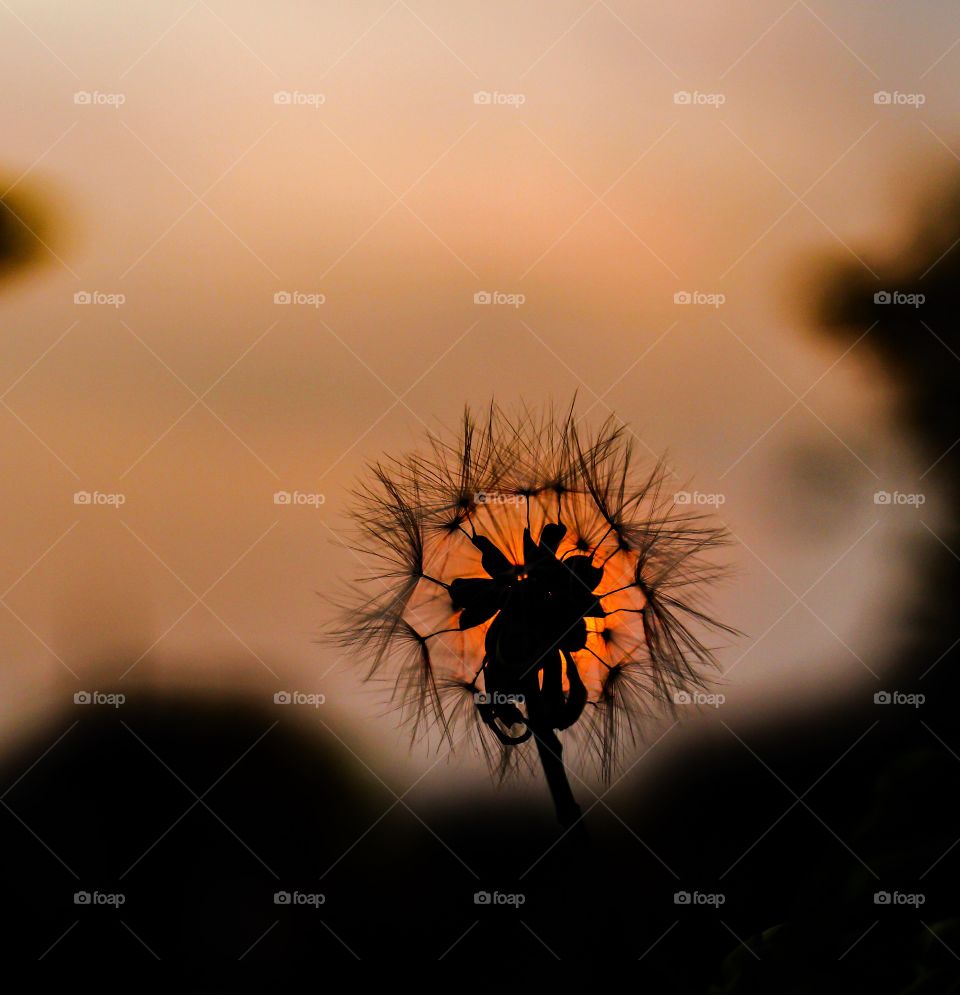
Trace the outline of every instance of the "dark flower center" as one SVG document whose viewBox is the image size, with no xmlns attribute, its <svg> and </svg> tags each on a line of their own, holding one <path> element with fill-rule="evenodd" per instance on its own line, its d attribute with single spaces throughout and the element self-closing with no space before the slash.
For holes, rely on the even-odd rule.
<svg viewBox="0 0 960 995">
<path fill-rule="evenodd" d="M 603 580 L 604 568 L 594 565 L 592 554 L 557 556 L 557 550 L 568 529 L 561 522 L 544 525 L 538 541 L 534 541 L 528 527 L 523 532 L 523 564 L 515 564 L 487 537 L 476 533 L 471 540 L 481 554 L 481 564 L 488 577 L 455 579 L 449 589 L 454 608 L 460 612 L 459 625 L 461 631 L 492 621 L 485 636 L 485 656 L 483 666 L 486 700 L 478 706 L 485 721 L 503 737 L 494 720 L 508 727 L 521 723 L 531 728 L 564 729 L 578 719 L 586 700 L 586 692 L 572 655 L 587 646 L 587 618 L 603 618 L 605 613 L 595 592 Z M 526 717 L 517 706 L 517 702 L 526 703 Z"/>
</svg>

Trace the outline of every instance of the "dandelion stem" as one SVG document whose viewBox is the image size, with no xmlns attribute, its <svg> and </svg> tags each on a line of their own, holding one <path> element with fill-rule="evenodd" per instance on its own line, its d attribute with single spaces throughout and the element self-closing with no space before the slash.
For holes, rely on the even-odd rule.
<svg viewBox="0 0 960 995">
<path fill-rule="evenodd" d="M 450 584 L 444 582 L 438 579 L 424 573 L 420 573 L 420 578 L 438 585 L 448 590 L 450 589 Z"/>
<path fill-rule="evenodd" d="M 606 667 L 608 671 L 614 668 L 609 664 L 598 654 L 588 646 L 584 649 L 590 653 L 602 664 Z"/>
<path fill-rule="evenodd" d="M 638 586 L 635 581 L 631 581 L 630 583 L 622 586 L 622 587 L 609 591 L 602 593 L 604 594 L 597 595 L 597 599 L 600 600 L 604 598 L 635 586 Z"/>
<path fill-rule="evenodd" d="M 558 820 L 564 829 L 570 829 L 581 821 L 581 810 L 575 799 L 570 787 L 562 757 L 562 745 L 554 730 L 549 728 L 534 729 L 534 736 L 544 773 L 555 807 Z"/>
<path fill-rule="evenodd" d="M 594 556 L 601 546 L 606 539 L 610 532 L 614 530 L 614 526 L 610 524 L 599 540 L 596 545 L 591 552 L 591 556 Z"/>
</svg>

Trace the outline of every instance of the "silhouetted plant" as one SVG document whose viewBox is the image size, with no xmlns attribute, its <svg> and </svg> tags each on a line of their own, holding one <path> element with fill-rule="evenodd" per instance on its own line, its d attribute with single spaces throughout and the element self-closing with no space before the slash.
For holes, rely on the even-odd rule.
<svg viewBox="0 0 960 995">
<path fill-rule="evenodd" d="M 589 436 L 579 429 L 572 407 L 564 416 L 528 413 L 513 421 L 494 406 L 481 421 L 466 410 L 458 437 L 429 436 L 424 451 L 373 465 L 365 485 L 355 492 L 360 548 L 375 566 L 347 608 L 339 639 L 370 659 L 370 675 L 394 667 L 394 693 L 416 737 L 436 725 L 451 748 L 468 722 L 490 764 L 505 775 L 533 740 L 562 824 L 573 825 L 580 812 L 567 781 L 558 731 L 578 730 L 595 752 L 603 778 L 608 780 L 625 744 L 636 742 L 642 717 L 702 684 L 712 656 L 697 630 L 734 631 L 710 618 L 699 605 L 699 587 L 722 571 L 701 554 L 724 540 L 723 532 L 676 503 L 665 487 L 666 468 L 662 460 L 638 476 L 629 432 L 611 418 Z"/>
</svg>

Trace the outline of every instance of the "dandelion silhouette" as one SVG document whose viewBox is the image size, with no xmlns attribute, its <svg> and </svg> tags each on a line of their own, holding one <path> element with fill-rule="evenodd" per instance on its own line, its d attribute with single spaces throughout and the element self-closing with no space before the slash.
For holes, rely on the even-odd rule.
<svg viewBox="0 0 960 995">
<path fill-rule="evenodd" d="M 698 604 L 699 587 L 722 572 L 702 554 L 726 539 L 723 531 L 676 505 L 665 489 L 666 468 L 662 459 L 645 474 L 635 475 L 632 443 L 627 429 L 611 418 L 589 437 L 579 429 L 572 405 L 565 415 L 527 412 L 513 420 L 494 405 L 480 421 L 467 410 L 458 436 L 429 435 L 424 451 L 373 465 L 363 488 L 355 491 L 359 548 L 375 567 L 347 609 L 339 640 L 370 658 L 370 677 L 392 667 L 395 697 L 416 737 L 436 726 L 451 749 L 462 737 L 460 726 L 471 728 L 489 763 L 503 776 L 528 756 L 526 744 L 533 741 L 562 826 L 572 826 L 581 815 L 569 784 L 558 731 L 578 734 L 595 753 L 603 780 L 608 781 L 627 744 L 637 742 L 644 718 L 703 683 L 713 655 L 694 630 L 734 631 L 710 618 Z"/>
</svg>

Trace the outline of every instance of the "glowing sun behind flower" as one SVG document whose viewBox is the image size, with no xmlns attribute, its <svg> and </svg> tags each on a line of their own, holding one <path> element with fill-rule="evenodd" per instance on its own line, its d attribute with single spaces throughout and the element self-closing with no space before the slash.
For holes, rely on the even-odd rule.
<svg viewBox="0 0 960 995">
<path fill-rule="evenodd" d="M 396 695 L 417 735 L 436 723 L 452 747 L 464 721 L 476 728 L 483 752 L 505 772 L 531 741 L 535 743 L 562 824 L 576 823 L 580 815 L 566 778 L 557 731 L 582 732 L 597 754 L 603 776 L 608 779 L 625 743 L 636 741 L 639 720 L 660 704 L 672 705 L 676 693 L 701 685 L 713 655 L 694 630 L 717 629 L 733 633 L 697 608 L 699 587 L 720 572 L 702 554 L 725 537 L 699 515 L 679 514 L 664 486 L 664 464 L 636 475 L 629 432 L 611 419 L 589 436 L 578 428 L 572 409 L 563 417 L 529 414 L 512 421 L 494 406 L 480 423 L 467 411 L 458 438 L 429 437 L 427 450 L 372 467 L 372 478 L 356 495 L 361 550 L 377 565 L 339 633 L 342 642 L 370 653 L 371 674 L 394 666 Z"/>
</svg>

